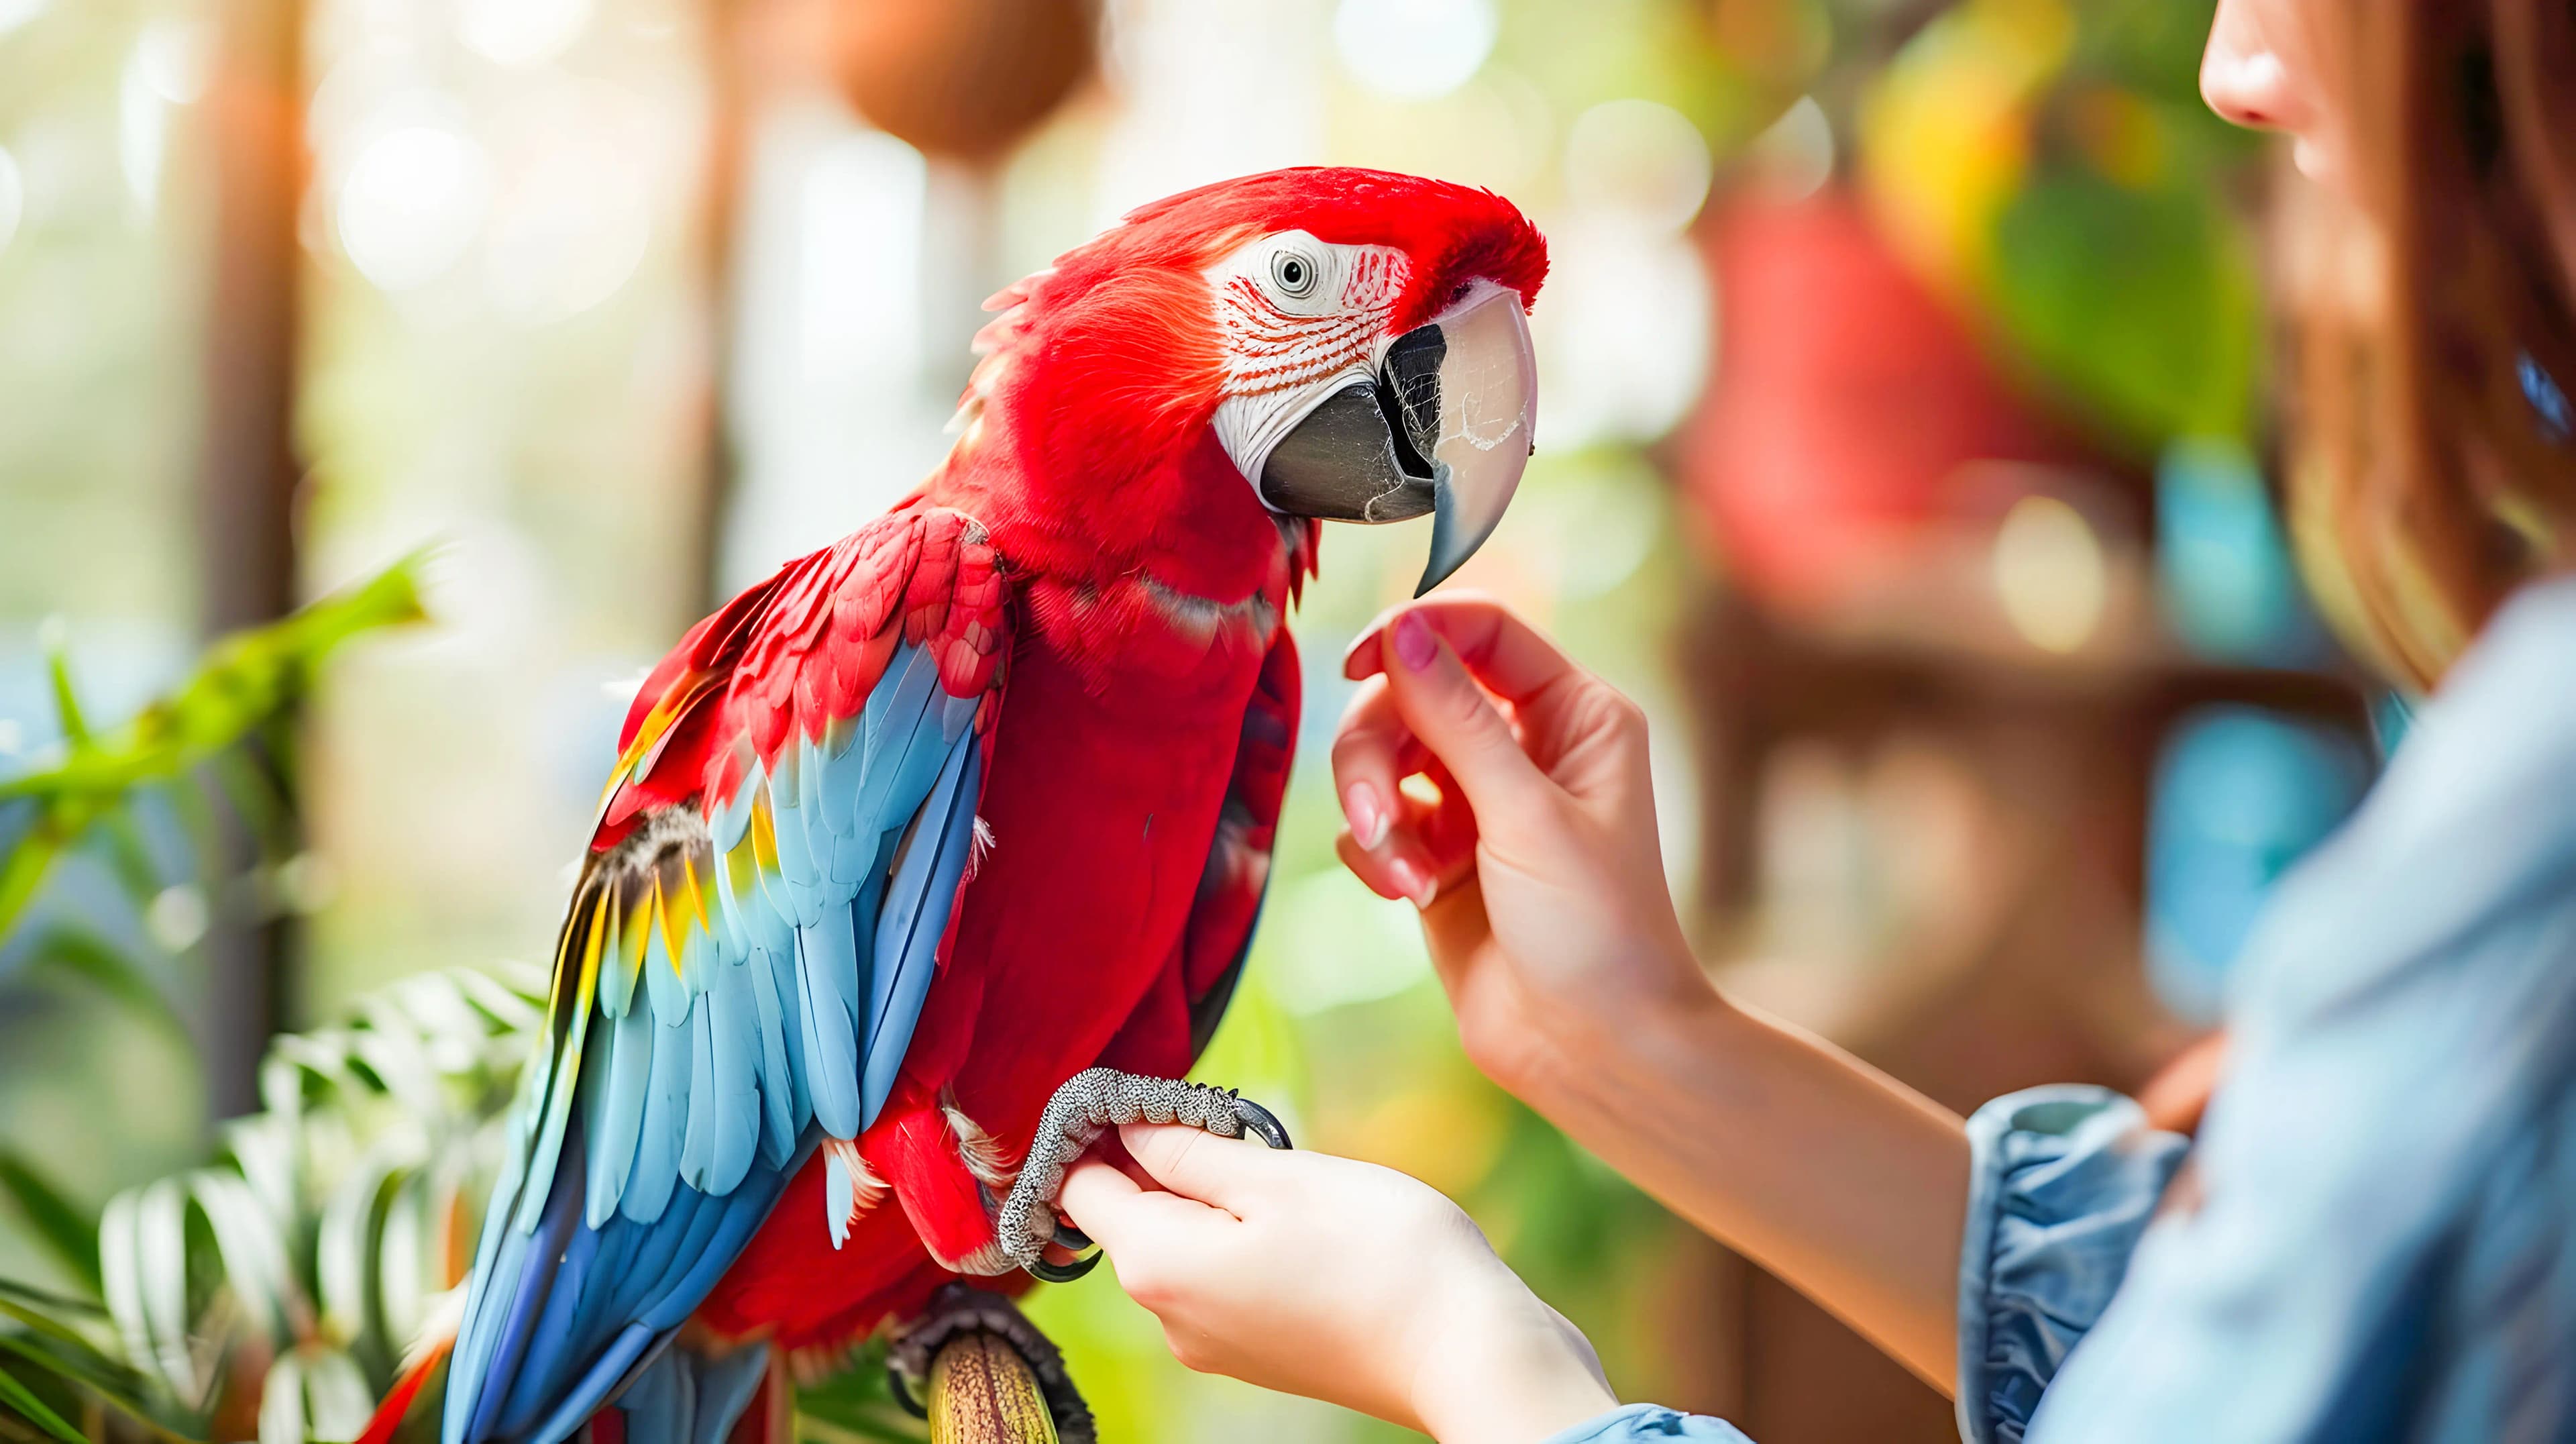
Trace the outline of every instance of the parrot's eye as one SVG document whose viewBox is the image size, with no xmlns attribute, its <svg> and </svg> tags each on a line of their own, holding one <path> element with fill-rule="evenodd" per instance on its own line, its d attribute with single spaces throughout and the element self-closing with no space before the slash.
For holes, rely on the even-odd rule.
<svg viewBox="0 0 2576 1444">
<path fill-rule="evenodd" d="M 1316 284 L 1318 267 L 1306 257 L 1296 253 L 1288 252 L 1274 256 L 1271 268 L 1273 282 L 1284 295 L 1294 298 L 1303 298 L 1311 294 Z"/>
</svg>

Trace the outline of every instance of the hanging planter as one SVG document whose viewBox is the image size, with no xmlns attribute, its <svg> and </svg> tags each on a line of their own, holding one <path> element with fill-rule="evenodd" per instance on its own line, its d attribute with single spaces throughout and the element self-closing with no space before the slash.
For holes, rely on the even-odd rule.
<svg viewBox="0 0 2576 1444">
<path fill-rule="evenodd" d="M 995 158 L 1048 115 L 1094 69 L 1099 21 L 1095 0 L 843 0 L 834 21 L 834 52 L 839 83 L 855 108 L 872 124 L 931 155 L 970 160 Z"/>
</svg>

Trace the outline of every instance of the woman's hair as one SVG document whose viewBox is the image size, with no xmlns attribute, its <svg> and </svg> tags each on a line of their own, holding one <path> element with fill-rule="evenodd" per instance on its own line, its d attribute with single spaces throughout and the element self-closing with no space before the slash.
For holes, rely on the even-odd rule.
<svg viewBox="0 0 2576 1444">
<path fill-rule="evenodd" d="M 2576 445 L 2534 400 L 2576 391 L 2576 0 L 2309 0 L 2310 37 L 2350 124 L 2345 162 L 2360 209 L 2337 249 L 2291 245 L 2295 372 L 2292 512 L 2312 578 L 2331 611 L 2401 680 L 2429 687 L 2509 592 L 2529 577 L 2576 560 Z"/>
</svg>

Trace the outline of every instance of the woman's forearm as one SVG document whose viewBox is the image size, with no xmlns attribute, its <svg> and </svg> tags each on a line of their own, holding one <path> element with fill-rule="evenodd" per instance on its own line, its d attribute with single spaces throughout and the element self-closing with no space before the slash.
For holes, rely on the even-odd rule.
<svg viewBox="0 0 2576 1444">
<path fill-rule="evenodd" d="M 1956 1365 L 1956 1281 L 1971 1158 L 1961 1118 L 1814 1035 L 1725 1002 L 1712 991 L 1704 999 L 1653 1010 L 1538 1064 L 1519 1090 L 1528 1102 L 1674 1211 L 1800 1289 L 1944 1392 L 1953 1390 Z"/>
</svg>

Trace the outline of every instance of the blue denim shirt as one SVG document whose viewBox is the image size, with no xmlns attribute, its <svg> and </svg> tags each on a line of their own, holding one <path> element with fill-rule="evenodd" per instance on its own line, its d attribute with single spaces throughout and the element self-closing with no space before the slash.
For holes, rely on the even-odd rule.
<svg viewBox="0 0 2576 1444">
<path fill-rule="evenodd" d="M 2576 1437 L 2576 579 L 2526 587 L 2498 616 L 2416 719 L 2403 749 L 2350 824 L 2286 878 L 2236 974 L 2226 1081 L 2206 1116 L 2194 1156 L 2200 1202 L 2155 1214 L 2184 1142 L 2147 1129 L 2133 1103 L 2098 1088 L 2045 1088 L 1996 1099 L 1969 1121 L 1975 1164 L 1960 1279 L 1959 1423 L 1968 1444 L 2112 1444 L 2210 1440 L 2429 1441 L 2440 1444 Z M 1742 1437 L 1715 1421 L 1632 1409 L 1559 1436 L 1555 1444 Z"/>
</svg>

